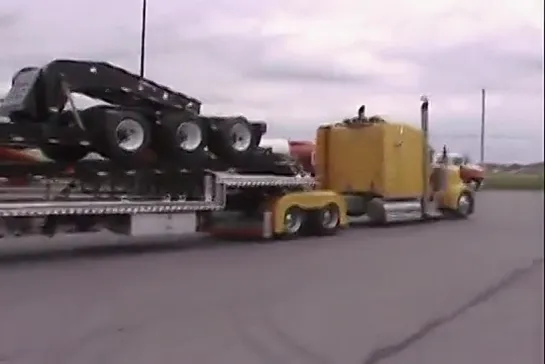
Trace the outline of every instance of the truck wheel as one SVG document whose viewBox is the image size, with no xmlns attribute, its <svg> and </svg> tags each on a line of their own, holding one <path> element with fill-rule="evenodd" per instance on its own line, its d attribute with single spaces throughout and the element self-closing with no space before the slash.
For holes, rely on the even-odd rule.
<svg viewBox="0 0 545 364">
<path fill-rule="evenodd" d="M 474 200 L 471 194 L 467 192 L 463 192 L 459 197 L 458 199 L 457 206 L 455 213 L 456 217 L 464 219 L 468 217 L 473 213 L 474 209 Z"/>
<path fill-rule="evenodd" d="M 151 141 L 151 126 L 149 121 L 142 115 L 135 111 L 112 107 L 105 107 L 101 105 L 83 110 L 81 116 L 86 127 L 94 140 L 94 148 L 102 155 L 107 158 L 112 160 L 133 162 L 139 159 L 150 145 Z"/>
<path fill-rule="evenodd" d="M 75 163 L 86 157 L 89 152 L 89 148 L 78 144 L 54 144 L 44 141 L 39 144 L 40 151 L 48 158 L 58 163 L 67 164 Z M 73 116 L 72 111 L 67 110 L 62 112 L 54 122 L 61 128 L 68 128 L 73 121 Z M 49 131 L 55 132 L 56 128 L 49 129 L 45 127 L 44 132 L 44 136 L 46 140 L 50 137 L 55 137 L 55 135 L 50 135 Z"/>
<path fill-rule="evenodd" d="M 280 235 L 284 238 L 292 238 L 298 236 L 302 231 L 304 225 L 305 219 L 305 212 L 298 207 L 293 206 L 285 211 L 283 220 L 284 232 Z"/>
<path fill-rule="evenodd" d="M 237 117 L 235 118 L 210 118 L 211 125 L 210 126 L 211 133 L 208 148 L 219 157 L 223 159 L 228 159 L 240 157 L 257 148 L 258 144 L 258 139 L 249 122 L 243 117 Z"/>
<path fill-rule="evenodd" d="M 332 203 L 312 213 L 312 218 L 309 224 L 310 232 L 317 235 L 332 235 L 336 233 L 339 227 L 340 223 L 340 216 L 339 207 L 335 204 Z"/>
<path fill-rule="evenodd" d="M 173 158 L 176 162 L 180 163 L 185 167 L 193 167 L 202 165 L 203 160 L 206 156 L 207 131 L 201 120 L 189 114 L 183 113 L 166 115 L 160 120 L 160 124 L 157 129 L 156 137 L 154 137 L 154 148 L 162 156 L 166 158 Z"/>
</svg>

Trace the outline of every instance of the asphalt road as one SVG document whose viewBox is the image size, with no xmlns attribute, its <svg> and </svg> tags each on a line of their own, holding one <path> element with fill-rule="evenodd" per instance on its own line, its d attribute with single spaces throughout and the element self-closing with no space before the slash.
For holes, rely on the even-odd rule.
<svg viewBox="0 0 545 364">
<path fill-rule="evenodd" d="M 477 214 L 470 221 L 446 221 L 422 225 L 353 229 L 337 237 L 262 245 L 246 243 L 217 243 L 188 236 L 184 242 L 139 242 L 129 249 L 125 244 L 129 241 L 104 235 L 65 238 L 57 241 L 4 241 L 0 253 L 0 363 L 135 364 L 211 364 L 222 363 L 245 364 L 334 364 L 365 363 L 440 364 L 459 363 L 530 364 L 543 362 L 543 193 L 481 192 Z"/>
</svg>

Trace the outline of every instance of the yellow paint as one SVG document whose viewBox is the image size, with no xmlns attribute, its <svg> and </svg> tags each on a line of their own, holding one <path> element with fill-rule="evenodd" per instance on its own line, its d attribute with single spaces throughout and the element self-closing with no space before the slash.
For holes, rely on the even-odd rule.
<svg viewBox="0 0 545 364">
<path fill-rule="evenodd" d="M 423 133 L 418 129 L 408 125 L 391 123 L 349 125 L 341 124 L 319 128 L 317 133 L 316 154 L 316 173 L 320 188 L 327 189 L 341 193 L 362 193 L 371 192 L 385 198 L 405 198 L 421 196 L 424 189 L 424 184 L 422 158 Z"/>
<path fill-rule="evenodd" d="M 432 170 L 430 155 L 423 155 L 424 135 L 421 130 L 412 126 L 398 123 L 380 123 L 339 123 L 321 127 L 317 130 L 315 156 L 315 166 L 317 189 L 313 191 L 291 193 L 280 197 L 273 201 L 270 211 L 273 215 L 273 229 L 276 234 L 284 233 L 284 215 L 290 207 L 297 206 L 304 210 L 312 210 L 324 207 L 331 203 L 337 204 L 341 213 L 341 226 L 347 226 L 346 204 L 343 194 L 371 194 L 387 199 L 422 198 L 426 191 L 431 192 L 429 177 Z M 444 166 L 446 179 L 441 191 L 435 194 L 442 208 L 457 210 L 459 196 L 465 192 L 474 194 L 463 182 L 460 177 L 459 166 Z M 424 159 L 429 160 L 426 165 Z"/>
<path fill-rule="evenodd" d="M 457 166 L 448 166 L 446 169 L 446 186 L 445 190 L 438 193 L 437 198 L 440 206 L 447 209 L 454 210 L 458 209 L 458 200 L 460 196 L 464 193 L 468 193 L 473 196 L 474 192 L 466 185 L 460 177 L 460 168 Z"/>
<path fill-rule="evenodd" d="M 295 206 L 304 210 L 315 210 L 326 207 L 331 204 L 335 204 L 339 209 L 340 226 L 345 227 L 348 223 L 346 212 L 346 205 L 343 197 L 332 191 L 324 190 L 313 190 L 315 191 L 294 192 L 279 197 L 273 201 L 272 200 L 270 209 L 273 215 L 273 230 L 275 234 L 280 234 L 284 232 L 284 217 L 288 209 Z"/>
</svg>

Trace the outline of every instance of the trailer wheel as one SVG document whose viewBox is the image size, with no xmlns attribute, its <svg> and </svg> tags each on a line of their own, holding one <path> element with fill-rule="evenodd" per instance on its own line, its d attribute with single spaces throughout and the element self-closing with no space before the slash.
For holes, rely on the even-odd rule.
<svg viewBox="0 0 545 364">
<path fill-rule="evenodd" d="M 87 148 L 79 145 L 70 145 L 48 144 L 42 144 L 40 147 L 40 151 L 49 159 L 53 160 L 55 162 L 63 164 L 70 164 L 75 163 L 79 161 L 87 156 L 89 152 Z"/>
<path fill-rule="evenodd" d="M 112 107 L 107 107 L 101 106 L 92 107 L 82 111 L 81 116 L 86 127 L 94 140 L 94 148 L 102 155 L 107 158 L 112 160 L 133 162 L 139 158 L 150 145 L 151 141 L 151 126 L 147 118 L 135 111 Z"/>
<path fill-rule="evenodd" d="M 284 215 L 283 220 L 284 231 L 281 237 L 286 238 L 292 238 L 298 236 L 302 232 L 305 221 L 305 211 L 300 208 L 296 206 L 292 206 L 286 210 Z"/>
<path fill-rule="evenodd" d="M 87 146 L 83 146 L 79 144 L 66 144 L 67 140 L 61 141 L 65 144 L 51 143 L 47 141 L 51 138 L 49 137 L 55 138 L 56 127 L 50 128 L 46 127 L 43 134 L 44 140 L 39 143 L 39 149 L 47 158 L 59 163 L 66 163 L 68 164 L 75 163 L 86 157 L 89 153 L 89 149 Z M 53 121 L 57 127 L 64 128 L 70 127 L 73 121 L 73 115 L 71 110 L 65 110 Z M 53 135 L 49 134 L 53 131 Z"/>
<path fill-rule="evenodd" d="M 243 117 L 238 117 L 234 118 L 210 118 L 211 126 L 210 124 L 211 133 L 208 148 L 220 158 L 230 159 L 240 157 L 257 148 L 259 139 L 255 134 L 255 129 L 253 130 L 248 120 Z"/>
<path fill-rule="evenodd" d="M 186 113 L 178 113 L 164 116 L 160 121 L 154 141 L 154 148 L 158 153 L 166 158 L 174 158 L 176 162 L 180 163 L 186 167 L 190 167 L 202 165 L 202 161 L 206 157 L 207 131 L 201 119 L 197 118 L 190 114 Z"/>
</svg>

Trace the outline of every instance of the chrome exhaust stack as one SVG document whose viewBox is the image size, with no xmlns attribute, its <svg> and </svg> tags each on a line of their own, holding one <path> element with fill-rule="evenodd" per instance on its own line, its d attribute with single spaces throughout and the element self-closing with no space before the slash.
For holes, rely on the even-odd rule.
<svg viewBox="0 0 545 364">
<path fill-rule="evenodd" d="M 421 214 L 422 218 L 428 216 L 430 195 L 429 184 L 431 168 L 431 162 L 429 158 L 429 137 L 428 133 L 429 113 L 429 100 L 427 96 L 421 96 L 421 104 L 420 108 L 421 120 L 421 128 L 423 136 L 422 141 L 422 168 L 423 188 L 420 205 Z"/>
</svg>

